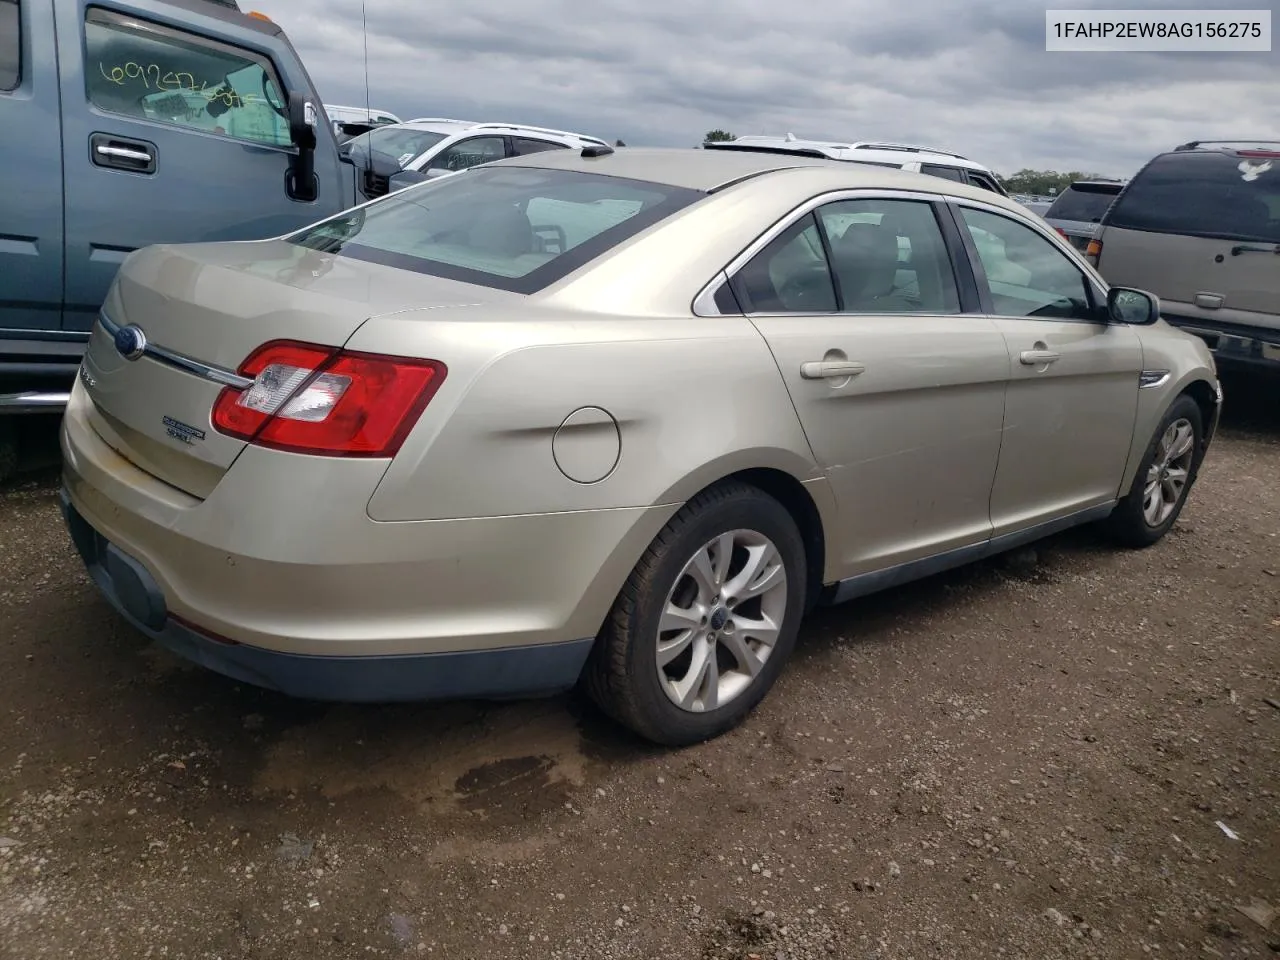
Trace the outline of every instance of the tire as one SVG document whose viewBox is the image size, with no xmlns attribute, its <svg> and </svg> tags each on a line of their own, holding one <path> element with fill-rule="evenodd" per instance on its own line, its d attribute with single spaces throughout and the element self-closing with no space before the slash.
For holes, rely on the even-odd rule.
<svg viewBox="0 0 1280 960">
<path fill-rule="evenodd" d="M 746 483 L 730 482 L 713 487 L 690 500 L 660 532 L 632 572 L 616 600 L 583 674 L 587 693 L 605 713 L 640 736 L 664 746 L 683 746 L 714 738 L 734 727 L 762 700 L 777 679 L 794 646 L 808 585 L 805 547 L 794 519 L 778 501 Z M 743 599 L 733 594 L 753 585 L 761 594 Z M 659 632 L 664 613 L 672 608 L 689 611 L 684 617 L 666 613 L 666 626 Z M 719 556 L 732 554 L 727 571 L 719 567 Z M 747 559 L 755 565 L 745 579 L 734 579 L 747 571 Z M 659 643 L 663 646 L 665 665 L 659 666 Z M 717 568 L 723 586 L 715 593 Z M 710 684 L 711 667 L 718 683 Z"/>
<path fill-rule="evenodd" d="M 1132 548 L 1146 548 L 1162 539 L 1178 518 L 1196 478 L 1203 455 L 1203 417 L 1199 406 L 1191 396 L 1181 395 L 1174 402 L 1161 420 L 1147 448 L 1129 491 L 1105 522 L 1107 531 L 1116 542 Z M 1167 457 L 1166 436 L 1189 426 L 1191 433 L 1191 449 L 1171 459 Z M 1175 475 L 1178 470 L 1185 471 L 1185 481 L 1172 496 L 1169 487 L 1160 477 Z M 1162 506 L 1157 511 L 1149 498 L 1149 485 L 1154 481 L 1158 483 Z M 1165 469 L 1175 465 L 1173 472 Z"/>
</svg>

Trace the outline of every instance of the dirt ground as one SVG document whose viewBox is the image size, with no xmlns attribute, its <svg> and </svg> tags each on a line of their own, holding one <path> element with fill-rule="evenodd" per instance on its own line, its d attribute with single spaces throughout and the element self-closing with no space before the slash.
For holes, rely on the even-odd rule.
<svg viewBox="0 0 1280 960">
<path fill-rule="evenodd" d="M 377 707 L 313 706 L 237 685 L 152 649 L 96 596 L 66 538 L 56 507 L 56 470 L 38 466 L 0 492 L 0 957 L 185 958 L 724 958 L 905 958 L 1256 957 L 1280 955 L 1280 921 L 1263 908 L 1280 905 L 1280 410 L 1274 382 L 1249 395 L 1228 382 L 1229 416 L 1180 523 L 1163 543 L 1145 552 L 1114 552 L 1087 530 L 1060 536 L 1036 548 L 815 615 L 783 680 L 739 731 L 679 753 L 656 750 L 619 733 L 576 696 L 531 703 Z"/>
</svg>

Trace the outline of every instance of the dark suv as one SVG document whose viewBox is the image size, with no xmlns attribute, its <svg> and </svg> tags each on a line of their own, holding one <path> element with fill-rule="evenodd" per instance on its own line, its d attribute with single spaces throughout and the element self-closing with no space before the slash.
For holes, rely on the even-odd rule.
<svg viewBox="0 0 1280 960">
<path fill-rule="evenodd" d="M 1219 360 L 1280 369 L 1280 141 L 1194 141 L 1153 158 L 1136 174 L 1105 213 L 1096 237 L 1087 244 L 1086 255 L 1112 284 L 1149 290 L 1160 297 L 1164 319 L 1204 338 Z"/>
<path fill-rule="evenodd" d="M 1102 218 L 1125 184 L 1121 180 L 1080 180 L 1072 183 L 1057 197 L 1043 214 L 1044 219 L 1078 249 L 1085 250 L 1089 241 L 1093 239 Z"/>
</svg>

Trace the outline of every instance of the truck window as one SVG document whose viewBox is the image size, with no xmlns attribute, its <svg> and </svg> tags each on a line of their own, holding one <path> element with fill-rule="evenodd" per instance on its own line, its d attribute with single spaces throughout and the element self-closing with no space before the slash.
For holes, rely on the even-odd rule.
<svg viewBox="0 0 1280 960">
<path fill-rule="evenodd" d="M 291 141 L 285 108 L 269 60 L 257 54 L 178 31 L 91 8 L 86 16 L 86 93 L 91 104 L 99 110 L 143 120 L 166 123 L 265 145 L 287 147 Z"/>
<path fill-rule="evenodd" d="M 21 56 L 20 21 L 18 0 L 0 0 L 0 91 L 11 91 L 17 87 L 21 78 Z"/>
</svg>

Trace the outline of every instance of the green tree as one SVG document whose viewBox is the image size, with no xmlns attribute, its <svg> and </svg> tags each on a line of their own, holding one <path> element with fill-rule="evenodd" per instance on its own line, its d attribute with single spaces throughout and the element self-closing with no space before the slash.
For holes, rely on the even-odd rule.
<svg viewBox="0 0 1280 960">
<path fill-rule="evenodd" d="M 1101 174 L 1076 171 L 1063 172 L 1048 170 L 1023 169 L 1010 176 L 1000 178 L 1006 190 L 1012 194 L 1026 194 L 1043 196 L 1060 194 L 1069 184 L 1077 180 L 1102 178 Z"/>
<path fill-rule="evenodd" d="M 733 133 L 720 129 L 713 129 L 706 134 L 704 138 L 704 142 L 720 142 L 731 141 L 736 139 Z"/>
</svg>

